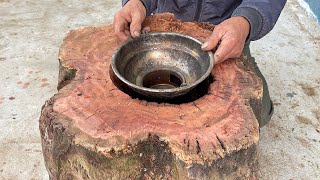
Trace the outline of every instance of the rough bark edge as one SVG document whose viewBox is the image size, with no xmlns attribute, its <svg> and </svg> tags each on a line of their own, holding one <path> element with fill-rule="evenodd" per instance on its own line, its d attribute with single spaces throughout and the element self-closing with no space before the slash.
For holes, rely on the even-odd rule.
<svg viewBox="0 0 320 180">
<path fill-rule="evenodd" d="M 256 177 L 256 156 L 257 152 L 256 145 L 253 145 L 247 149 L 243 149 L 237 152 L 234 152 L 207 164 L 197 164 L 189 165 L 185 163 L 172 153 L 171 149 L 168 143 L 160 138 L 156 135 L 152 135 L 134 144 L 129 143 L 120 150 L 99 151 L 97 147 L 102 146 L 104 142 L 100 140 L 92 140 L 91 142 L 96 142 L 95 147 L 89 147 L 82 144 L 77 144 L 76 137 L 80 136 L 91 140 L 91 138 L 77 130 L 67 118 L 54 112 L 52 107 L 55 97 L 47 101 L 43 107 L 40 119 L 40 130 L 41 134 L 43 151 L 47 169 L 49 172 L 50 179 L 147 179 L 240 179 L 248 179 L 251 177 Z"/>
<path fill-rule="evenodd" d="M 68 84 L 75 78 L 77 71 L 78 70 L 68 67 L 67 67 L 63 65 L 61 60 L 59 58 L 59 69 L 58 82 L 57 89 L 58 91 L 64 87 L 64 86 Z"/>
</svg>

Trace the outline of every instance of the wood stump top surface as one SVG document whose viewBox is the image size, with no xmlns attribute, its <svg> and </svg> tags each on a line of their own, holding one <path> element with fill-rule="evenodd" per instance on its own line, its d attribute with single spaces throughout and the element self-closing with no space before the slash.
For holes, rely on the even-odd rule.
<svg viewBox="0 0 320 180">
<path fill-rule="evenodd" d="M 111 149 L 119 150 L 125 148 L 126 144 L 134 144 L 146 138 L 150 133 L 158 135 L 161 139 L 167 141 L 173 153 L 186 162 L 198 162 L 211 161 L 235 151 L 245 149 L 258 142 L 259 134 L 259 128 L 257 120 L 249 103 L 250 99 L 262 99 L 262 82 L 253 72 L 245 69 L 240 58 L 229 60 L 215 66 L 212 72 L 215 80 L 210 86 L 208 94 L 193 102 L 178 105 L 143 101 L 132 98 L 118 89 L 112 82 L 109 76 L 109 69 L 113 53 L 120 43 L 113 33 L 112 25 L 98 27 L 87 27 L 71 31 L 65 39 L 59 53 L 60 67 L 60 74 L 66 71 L 76 69 L 75 77 L 59 90 L 58 94 L 53 97 L 53 113 L 61 119 L 65 119 L 70 124 L 69 128 L 74 130 L 74 139 L 77 143 L 102 152 L 107 156 Z M 175 20 L 172 14 L 162 14 L 148 17 L 143 26 L 149 26 L 153 32 L 171 31 L 189 35 L 203 41 L 210 35 L 213 28 L 212 25 L 189 22 L 185 23 Z"/>
</svg>

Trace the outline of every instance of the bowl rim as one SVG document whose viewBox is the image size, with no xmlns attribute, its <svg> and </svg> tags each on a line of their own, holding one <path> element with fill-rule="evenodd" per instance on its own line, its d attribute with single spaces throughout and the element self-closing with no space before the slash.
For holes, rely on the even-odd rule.
<svg viewBox="0 0 320 180">
<path fill-rule="evenodd" d="M 200 45 L 204 44 L 201 41 L 195 38 L 188 35 L 172 32 L 149 32 L 151 33 L 142 34 L 140 37 L 136 38 L 130 38 L 128 39 L 119 46 L 115 51 L 112 56 L 112 60 L 111 65 L 112 70 L 117 77 L 118 78 L 123 82 L 132 88 L 137 89 L 142 91 L 146 91 L 152 93 L 165 93 L 182 92 L 188 90 L 190 90 L 206 79 L 211 73 L 214 66 L 214 57 L 212 52 L 210 51 L 205 51 L 208 53 L 209 57 L 209 66 L 206 72 L 198 79 L 194 82 L 185 86 L 175 88 L 167 89 L 156 89 L 148 88 L 136 85 L 125 79 L 116 68 L 116 62 L 117 52 L 118 52 L 123 48 L 130 42 L 134 41 L 139 38 L 141 38 L 144 36 L 168 35 L 180 36 L 181 37 L 191 39 Z"/>
</svg>

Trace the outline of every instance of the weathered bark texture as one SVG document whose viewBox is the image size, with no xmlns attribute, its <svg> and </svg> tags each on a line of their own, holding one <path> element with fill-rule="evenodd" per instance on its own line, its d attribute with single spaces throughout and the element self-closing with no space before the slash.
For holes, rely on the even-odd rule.
<svg viewBox="0 0 320 180">
<path fill-rule="evenodd" d="M 59 55 L 60 66 L 59 85 L 59 92 L 44 104 L 40 120 L 40 127 L 44 157 L 49 174 L 51 179 L 223 179 L 247 179 L 255 176 L 255 170 L 257 147 L 259 136 L 259 127 L 256 115 L 261 108 L 262 88 L 262 82 L 251 68 L 244 67 L 243 62 L 247 58 L 232 59 L 215 66 L 212 73 L 215 81 L 210 85 L 208 94 L 193 102 L 181 104 L 154 103 L 132 98 L 115 87 L 110 79 L 109 70 L 112 54 L 120 43 L 113 34 L 112 25 L 107 26 L 82 28 L 70 32 L 62 44 Z M 163 14 L 150 17 L 145 21 L 144 26 L 149 26 L 152 31 L 173 31 L 192 36 L 202 41 L 210 35 L 213 28 L 211 25 L 190 22 L 184 23 L 178 21 L 170 14 Z"/>
</svg>

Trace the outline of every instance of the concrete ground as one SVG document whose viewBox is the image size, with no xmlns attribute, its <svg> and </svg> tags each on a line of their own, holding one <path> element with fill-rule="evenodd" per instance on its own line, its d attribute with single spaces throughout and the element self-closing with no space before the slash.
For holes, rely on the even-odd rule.
<svg viewBox="0 0 320 180">
<path fill-rule="evenodd" d="M 112 22 L 113 15 L 120 7 L 120 0 L 101 0 L 91 1 L 59 0 L 55 1 L 45 0 L 41 1 L 31 0 L 24 1 L 18 0 L 0 0 L 0 139 L 0 179 L 48 179 L 42 156 L 38 123 L 41 107 L 45 101 L 56 93 L 58 70 L 58 63 L 57 59 L 58 49 L 64 37 L 69 30 L 83 26 L 99 25 Z M 252 52 L 268 82 L 271 96 L 275 104 L 275 112 L 271 122 L 261 129 L 261 137 L 259 149 L 259 173 L 260 179 L 320 179 L 320 28 L 313 18 L 307 15 L 295 0 L 289 0 L 274 30 L 261 40 L 252 43 Z"/>
</svg>

